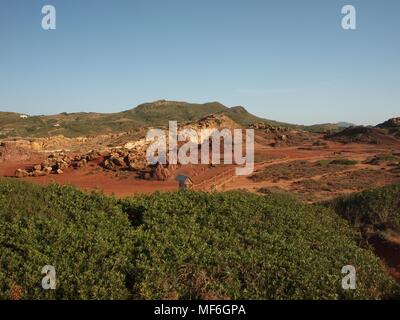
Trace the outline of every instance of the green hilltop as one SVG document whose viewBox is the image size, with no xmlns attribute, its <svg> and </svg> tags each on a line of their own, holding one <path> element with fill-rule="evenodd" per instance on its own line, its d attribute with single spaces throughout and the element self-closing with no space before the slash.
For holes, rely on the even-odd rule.
<svg viewBox="0 0 400 320">
<path fill-rule="evenodd" d="M 0 112 L 0 138 L 21 137 L 42 137 L 60 135 L 72 137 L 121 132 L 139 129 L 145 127 L 167 126 L 169 120 L 175 120 L 181 123 L 197 121 L 208 115 L 219 114 L 224 114 L 240 125 L 245 126 L 258 123 L 263 123 L 272 126 L 289 128 L 321 133 L 340 131 L 351 125 L 347 123 L 306 125 L 298 125 L 262 118 L 248 112 L 243 106 L 227 107 L 218 102 L 210 102 L 201 104 L 176 101 L 159 100 L 154 102 L 140 104 L 136 107 L 125 111 L 112 113 L 98 113 L 92 112 L 64 113 L 52 115 L 41 115 L 22 117 L 22 114 L 10 112 Z"/>
<path fill-rule="evenodd" d="M 19 137 L 41 137 L 59 135 L 63 135 L 67 137 L 85 136 L 89 135 L 128 131 L 151 126 L 163 126 L 168 125 L 168 120 L 175 120 L 182 123 L 200 120 L 203 117 L 213 114 L 224 114 L 229 117 L 240 125 L 247 126 L 253 123 L 266 123 L 276 126 L 294 126 L 271 120 L 260 118 L 248 112 L 245 108 L 240 106 L 229 108 L 217 102 L 213 102 L 201 104 L 173 101 L 160 100 L 155 102 L 147 103 L 142 104 L 132 109 L 120 112 L 112 113 L 87 113 L 83 112 L 75 113 L 63 113 L 55 115 L 46 115 L 30 116 L 27 118 L 21 118 L 21 114 L 9 112 L 0 112 L 0 138 Z"/>
</svg>

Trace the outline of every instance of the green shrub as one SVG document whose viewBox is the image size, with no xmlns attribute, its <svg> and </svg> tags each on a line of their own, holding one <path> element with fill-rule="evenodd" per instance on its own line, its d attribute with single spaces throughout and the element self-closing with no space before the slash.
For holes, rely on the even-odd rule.
<svg viewBox="0 0 400 320">
<path fill-rule="evenodd" d="M 122 201 L 123 208 L 130 216 L 133 223 L 138 226 L 135 230 L 135 264 L 134 268 L 135 292 L 139 298 L 150 299 L 176 298 L 181 299 L 227 298 L 234 299 L 306 299 L 383 298 L 394 293 L 394 284 L 386 270 L 372 252 L 357 246 L 354 233 L 345 222 L 332 211 L 320 206 L 306 206 L 284 195 L 259 196 L 245 193 L 213 193 L 180 192 L 176 193 L 155 194 Z M 357 268 L 357 290 L 342 290 L 341 285 L 341 268 L 349 263 Z"/>
<path fill-rule="evenodd" d="M 389 154 L 378 154 L 370 158 L 366 159 L 363 163 L 375 165 L 379 165 L 383 163 L 391 163 L 395 164 L 400 162 L 400 157 L 397 155 L 391 153 Z"/>
<path fill-rule="evenodd" d="M 391 185 L 376 189 L 370 190 L 344 197 L 340 197 L 326 204 L 331 207 L 339 214 L 348 220 L 354 226 L 363 228 L 369 226 L 376 230 L 385 230 L 390 229 L 400 233 L 400 184 L 396 185 Z"/>
<path fill-rule="evenodd" d="M 359 162 L 355 160 L 345 159 L 336 159 L 331 161 L 330 160 L 330 164 L 337 165 L 355 165 Z"/>
<path fill-rule="evenodd" d="M 113 199 L 97 194 L 87 195 L 71 187 L 62 187 L 55 185 L 46 187 L 3 179 L 0 183 L 0 299 L 9 299 L 16 287 L 21 289 L 21 299 L 105 299 L 128 298 L 129 294 L 126 284 L 132 245 L 131 229 L 127 217 L 119 208 Z M 56 270 L 56 290 L 43 290 L 41 286 L 41 268 L 46 265 L 53 265 Z"/>
<path fill-rule="evenodd" d="M 220 298 L 241 299 L 377 299 L 395 296 L 397 287 L 381 263 L 370 250 L 357 246 L 357 236 L 347 223 L 330 209 L 320 206 L 307 206 L 283 194 L 260 196 L 243 192 L 217 193 L 182 192 L 151 195 L 119 200 L 99 194 L 85 194 L 71 187 L 52 185 L 46 187 L 4 178 L 0 182 L 0 299 L 9 299 L 19 288 L 22 299 L 155 299 L 163 298 L 190 299 Z M 357 290 L 345 290 L 341 289 L 341 267 L 349 264 L 357 267 Z M 41 287 L 41 270 L 44 265 L 53 265 L 57 273 L 57 289 L 45 291 Z"/>
</svg>

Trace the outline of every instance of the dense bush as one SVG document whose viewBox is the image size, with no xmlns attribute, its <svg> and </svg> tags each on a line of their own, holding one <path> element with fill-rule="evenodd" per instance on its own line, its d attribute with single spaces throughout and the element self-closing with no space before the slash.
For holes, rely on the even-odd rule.
<svg viewBox="0 0 400 320">
<path fill-rule="evenodd" d="M 382 298 L 393 293 L 393 283 L 386 271 L 373 253 L 356 245 L 355 236 L 346 223 L 331 210 L 321 207 L 306 206 L 283 195 L 263 196 L 241 193 L 220 193 L 210 194 L 185 192 L 170 194 L 157 194 L 123 201 L 122 205 L 134 224 L 139 225 L 135 230 L 135 243 L 136 255 L 134 271 L 136 294 L 141 298 L 149 299 L 170 298 L 187 299 L 220 298 L 243 299 L 330 299 L 353 298 Z M 357 268 L 358 290 L 342 290 L 341 285 L 341 267 L 351 264 Z"/>
<path fill-rule="evenodd" d="M 126 216 L 115 204 L 114 200 L 96 194 L 86 195 L 71 187 L 62 187 L 55 185 L 45 187 L 7 180 L 0 180 L 0 299 L 14 298 L 31 299 L 112 299 L 129 297 L 129 292 L 126 286 L 132 240 L 130 224 Z M 41 286 L 41 268 L 46 265 L 53 265 L 56 270 L 57 290 L 43 290 Z"/>
<path fill-rule="evenodd" d="M 331 161 L 330 160 L 330 164 L 337 165 L 355 165 L 359 162 L 357 160 L 343 159 L 335 159 Z"/>
<path fill-rule="evenodd" d="M 380 262 L 371 251 L 357 247 L 356 236 L 347 223 L 330 209 L 319 206 L 306 206 L 284 195 L 259 196 L 245 193 L 216 193 L 212 194 L 192 192 L 169 193 L 119 200 L 97 194 L 85 194 L 73 188 L 54 185 L 46 187 L 4 179 L 0 183 L 0 298 L 45 299 L 103 299 L 132 298 L 136 299 L 163 298 L 192 299 L 218 298 L 245 299 L 306 299 L 379 298 L 392 297 L 398 289 Z M 342 290 L 341 285 L 341 267 L 349 264 L 357 267 L 357 290 Z M 41 268 L 45 265 L 54 265 L 57 273 L 57 289 L 46 291 L 41 288 Z"/>
<path fill-rule="evenodd" d="M 375 231 L 392 229 L 400 234 L 400 185 L 393 185 L 371 190 L 370 190 L 344 197 L 340 197 L 326 204 L 331 207 L 339 214 L 351 222 L 352 225 L 363 228 L 366 227 L 372 227 Z"/>
</svg>

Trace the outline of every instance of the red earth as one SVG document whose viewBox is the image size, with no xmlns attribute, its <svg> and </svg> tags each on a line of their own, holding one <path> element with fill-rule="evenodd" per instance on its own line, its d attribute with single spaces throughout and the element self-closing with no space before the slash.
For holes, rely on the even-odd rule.
<svg viewBox="0 0 400 320">
<path fill-rule="evenodd" d="M 254 186 L 247 176 L 236 176 L 234 172 L 234 165 L 219 165 L 212 167 L 205 165 L 190 165 L 182 166 L 166 181 L 144 180 L 136 178 L 136 174 L 131 172 L 117 172 L 103 170 L 96 162 L 90 162 L 87 167 L 77 169 L 67 168 L 62 175 L 53 174 L 46 176 L 21 178 L 21 179 L 41 184 L 48 184 L 54 182 L 61 184 L 70 184 L 84 190 L 100 190 L 107 194 L 113 194 L 120 198 L 140 193 L 149 193 L 157 191 L 177 191 L 179 186 L 175 176 L 182 174 L 190 176 L 194 183 L 194 189 L 205 190 L 210 190 L 213 185 L 217 187 L 223 183 L 226 190 L 235 189 L 247 189 L 251 190 Z M 255 164 L 255 171 L 260 170 L 272 164 L 298 160 L 315 160 L 332 158 L 339 155 L 351 159 L 362 160 L 379 152 L 383 153 L 389 151 L 383 146 L 352 144 L 344 144 L 333 142 L 328 142 L 329 149 L 305 150 L 295 147 L 285 147 L 275 148 L 255 143 L 255 157 L 262 160 Z M 44 153 L 43 156 L 35 156 L 27 160 L 0 162 L 0 177 L 13 177 L 16 169 L 21 168 L 28 168 L 39 163 L 47 157 Z"/>
</svg>

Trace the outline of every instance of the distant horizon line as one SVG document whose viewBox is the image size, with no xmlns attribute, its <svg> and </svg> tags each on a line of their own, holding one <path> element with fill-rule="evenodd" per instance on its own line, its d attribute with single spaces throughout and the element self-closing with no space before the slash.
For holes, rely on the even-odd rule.
<svg viewBox="0 0 400 320">
<path fill-rule="evenodd" d="M 69 112 L 65 111 L 57 113 L 41 114 L 37 113 L 37 114 L 34 113 L 32 114 L 24 112 L 12 111 L 6 110 L 11 108 L 1 108 L 0 112 L 9 113 L 13 113 L 21 115 L 27 115 L 31 117 L 50 116 L 48 117 L 66 114 L 70 115 L 82 113 L 87 114 L 111 114 L 124 112 L 135 109 L 140 106 L 146 104 L 153 104 L 159 102 L 164 102 L 181 103 L 203 105 L 208 104 L 217 103 L 229 109 L 240 107 L 244 108 L 247 112 L 251 114 L 264 120 L 280 122 L 292 125 L 303 126 L 310 126 L 321 125 L 336 124 L 345 123 L 352 126 L 375 126 L 381 123 L 381 121 L 373 125 L 364 123 L 362 124 L 344 120 L 337 121 L 331 122 L 320 122 L 309 124 L 304 124 L 298 123 L 288 122 L 284 120 L 279 120 L 267 118 L 258 115 L 248 111 L 246 107 L 242 105 L 236 105 L 231 107 L 224 104 L 218 101 L 196 102 L 192 102 L 181 100 L 158 99 L 151 101 L 147 101 L 140 103 L 133 107 L 128 106 L 122 107 L 120 111 L 107 112 L 87 111 L 77 111 Z M 392 118 L 388 118 L 387 120 Z"/>
</svg>

